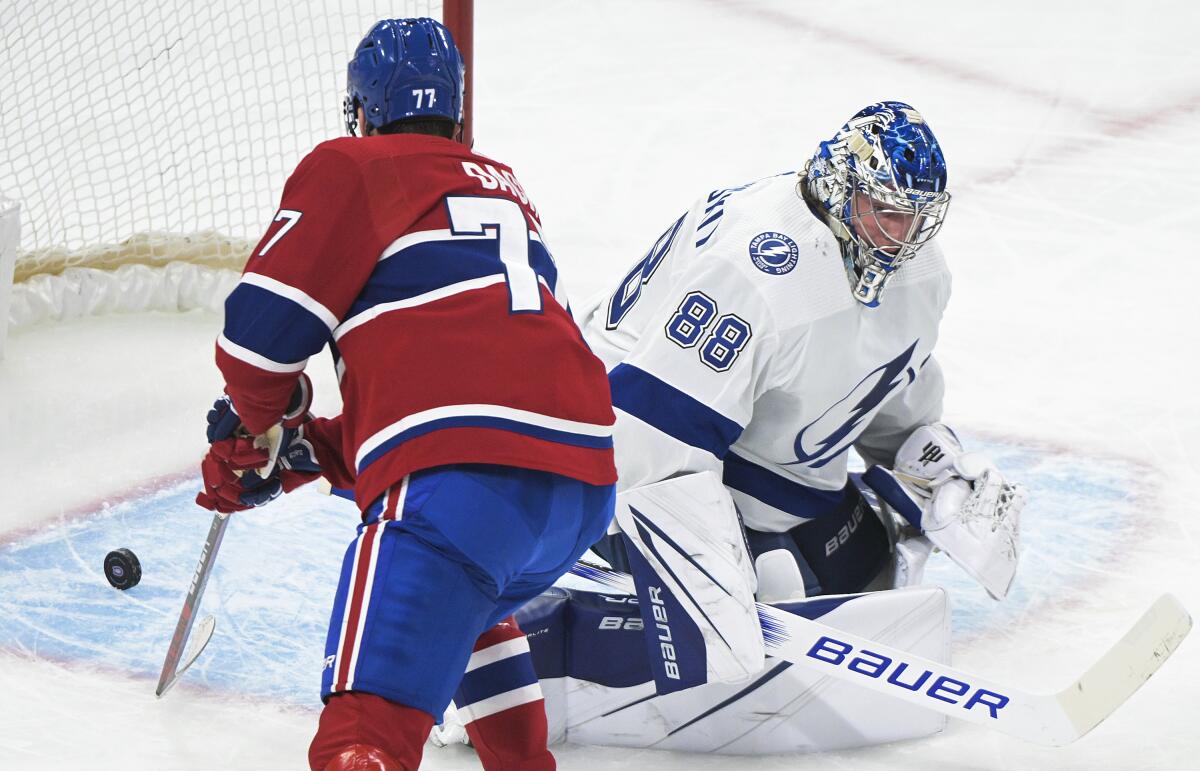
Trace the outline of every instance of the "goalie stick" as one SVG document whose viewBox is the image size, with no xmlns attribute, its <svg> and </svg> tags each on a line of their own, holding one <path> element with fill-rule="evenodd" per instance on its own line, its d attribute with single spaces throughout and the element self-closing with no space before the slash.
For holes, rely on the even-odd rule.
<svg viewBox="0 0 1200 771">
<path fill-rule="evenodd" d="M 1115 711 L 1170 657 L 1191 630 L 1191 618 L 1176 598 L 1166 593 L 1151 605 L 1130 630 L 1083 674 L 1058 693 L 1027 692 L 895 648 L 762 603 L 757 603 L 767 654 L 955 718 L 985 726 L 1033 743 L 1058 747 L 1077 741 Z M 628 594 L 636 593 L 633 578 L 627 574 L 580 561 L 569 572 Z"/>
<path fill-rule="evenodd" d="M 183 655 L 204 590 L 229 520 L 229 514 L 217 513 L 214 517 L 192 580 L 164 662 L 156 690 L 156 696 L 160 698 L 171 688 L 202 652 L 210 639 L 215 628 L 215 617 L 207 616 L 200 623 L 197 636 L 186 657 Z"/>
</svg>

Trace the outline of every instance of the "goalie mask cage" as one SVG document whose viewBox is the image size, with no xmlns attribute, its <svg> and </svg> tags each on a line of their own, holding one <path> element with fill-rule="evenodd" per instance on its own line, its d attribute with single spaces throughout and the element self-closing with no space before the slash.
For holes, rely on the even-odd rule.
<svg viewBox="0 0 1200 771">
<path fill-rule="evenodd" d="M 450 26 L 467 63 L 465 110 L 470 131 L 473 0 L 374 2 L 347 0 L 158 0 L 66 0 L 43 3 L 0 0 L 0 90 L 6 105 L 0 116 L 0 195 L 20 203 L 20 236 L 15 253 L 13 308 L 0 307 L 0 339 L 6 318 L 19 324 L 64 314 L 62 308 L 45 307 L 97 279 L 80 279 L 81 270 L 113 272 L 133 266 L 162 266 L 175 262 L 238 271 L 275 212 L 286 176 L 316 143 L 346 134 L 341 109 L 346 83 L 346 65 L 360 39 L 380 17 L 431 16 Z M 76 300 L 87 312 L 136 309 L 127 300 Z M 38 284 L 32 299 L 20 296 L 22 288 L 54 276 L 71 280 L 67 290 Z"/>
</svg>

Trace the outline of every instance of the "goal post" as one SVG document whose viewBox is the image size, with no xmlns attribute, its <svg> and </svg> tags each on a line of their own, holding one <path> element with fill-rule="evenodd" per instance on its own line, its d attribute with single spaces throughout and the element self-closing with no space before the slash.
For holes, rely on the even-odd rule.
<svg viewBox="0 0 1200 771">
<path fill-rule="evenodd" d="M 463 58 L 465 66 L 464 118 L 463 133 L 463 141 L 469 148 L 473 143 L 473 74 L 474 52 L 474 0 L 443 0 L 443 22 L 451 32 Z"/>
<path fill-rule="evenodd" d="M 8 107 L 0 112 L 0 194 L 20 203 L 21 222 L 13 267 L 14 293 L 32 280 L 83 269 L 112 272 L 135 265 L 159 269 L 177 260 L 215 270 L 239 270 L 273 214 L 289 171 L 319 142 L 345 134 L 341 105 L 346 85 L 346 66 L 361 36 L 380 18 L 431 16 L 448 24 L 468 64 L 465 105 L 469 131 L 473 52 L 473 0 L 249 0 L 233 3 L 222 0 L 58 0 L 46 3 L 0 0 L 0 90 Z M 126 307 L 124 303 L 72 302 L 74 308 Z M 39 298 L 62 293 L 56 290 L 40 290 Z M 0 273 L 4 293 L 10 282 Z M 96 283 L 76 280 L 71 286 Z"/>
</svg>

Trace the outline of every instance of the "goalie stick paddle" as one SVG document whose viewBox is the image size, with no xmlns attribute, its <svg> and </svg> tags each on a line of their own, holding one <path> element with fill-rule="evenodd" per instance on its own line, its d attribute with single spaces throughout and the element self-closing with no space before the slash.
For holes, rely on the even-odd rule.
<svg viewBox="0 0 1200 771">
<path fill-rule="evenodd" d="M 198 635 L 185 660 L 183 655 L 208 578 L 210 574 L 229 519 L 229 514 L 216 513 L 213 519 L 198 563 L 193 575 L 163 666 L 156 690 L 156 696 L 161 698 L 204 650 L 215 629 L 215 618 L 211 616 L 204 618 L 198 630 Z"/>
<path fill-rule="evenodd" d="M 1116 644 L 1070 685 L 1056 693 L 1029 693 L 911 653 L 757 602 L 767 654 L 955 718 L 985 726 L 1030 742 L 1050 746 L 1062 746 L 1080 739 L 1124 703 L 1176 650 L 1191 629 L 1191 618 L 1175 596 L 1163 594 Z M 579 561 L 569 572 L 626 593 L 635 593 L 633 576 Z"/>
</svg>

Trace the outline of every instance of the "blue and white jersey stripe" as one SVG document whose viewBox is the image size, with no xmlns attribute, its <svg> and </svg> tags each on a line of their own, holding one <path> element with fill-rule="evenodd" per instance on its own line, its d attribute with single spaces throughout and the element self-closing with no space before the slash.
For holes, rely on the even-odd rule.
<svg viewBox="0 0 1200 771">
<path fill-rule="evenodd" d="M 707 451 L 718 458 L 724 458 L 729 448 L 742 433 L 743 426 L 673 386 L 637 367 L 623 363 L 616 366 L 608 375 L 614 406 L 683 443 Z"/>
<path fill-rule="evenodd" d="M 308 357 L 317 352 L 330 338 L 332 331 L 338 322 L 336 315 L 325 306 L 301 290 L 269 277 L 254 273 L 246 273 L 225 301 L 226 320 L 224 333 L 218 338 L 218 345 L 233 357 L 270 372 L 296 372 L 302 370 Z"/>
<path fill-rule="evenodd" d="M 326 344 L 386 313 L 436 301 L 461 293 L 502 283 L 507 279 L 497 254 L 498 240 L 494 234 L 462 235 L 443 229 L 410 233 L 394 241 L 381 253 L 377 267 L 342 321 L 331 309 L 299 289 L 258 273 L 245 273 L 226 302 L 226 331 L 217 342 L 231 356 L 269 372 L 301 372 L 308 358 Z M 539 233 L 528 230 L 530 263 L 539 280 L 565 309 L 568 302 L 556 266 Z M 344 364 L 337 358 L 339 381 L 344 374 Z"/>
<path fill-rule="evenodd" d="M 304 292 L 271 277 L 251 272 L 247 272 L 241 277 L 240 284 L 247 286 L 255 286 L 274 294 L 292 301 L 317 318 L 331 331 L 338 324 L 339 320 L 335 314 L 324 305 Z"/>
<path fill-rule="evenodd" d="M 339 340 L 348 333 L 389 312 L 415 307 L 453 296 L 460 293 L 504 283 L 506 276 L 502 273 L 495 273 L 436 288 L 419 295 L 372 305 L 363 305 L 360 311 L 352 315 L 334 331 L 334 340 Z"/>
<path fill-rule="evenodd" d="M 842 502 L 846 495 L 844 488 L 832 490 L 820 489 L 789 478 L 766 466 L 729 452 L 724 458 L 723 481 L 743 515 L 752 511 L 756 522 L 766 519 L 778 525 L 794 525 L 804 521 L 836 513 L 844 513 Z"/>
<path fill-rule="evenodd" d="M 495 233 L 473 234 L 456 233 L 448 229 L 436 229 L 409 233 L 395 240 L 384 249 L 379 258 L 380 262 L 386 261 L 408 250 L 425 244 L 438 243 L 443 245 L 447 242 L 460 243 L 475 241 L 489 242 L 498 245 L 498 239 Z M 557 277 L 557 268 L 549 254 L 542 236 L 535 230 L 529 229 L 527 233 L 531 258 L 535 270 L 546 278 L 551 286 L 555 285 Z"/>
<path fill-rule="evenodd" d="M 262 355 L 257 352 L 233 342 L 222 333 L 217 338 L 217 346 L 232 357 L 250 365 L 269 372 L 285 374 L 302 372 L 307 363 L 307 357 L 295 362 L 280 362 Z"/>
<path fill-rule="evenodd" d="M 448 297 L 456 293 L 493 285 L 505 280 L 504 265 L 499 256 L 500 241 L 494 234 L 478 235 L 455 234 L 448 229 L 414 232 L 397 239 L 384 250 L 372 275 L 349 310 L 338 336 L 390 310 L 397 310 Z M 528 233 L 529 261 L 541 284 L 547 287 L 564 308 L 566 300 L 558 286 L 558 269 L 539 235 L 531 229 Z"/>
<path fill-rule="evenodd" d="M 612 448 L 612 426 L 579 422 L 549 416 L 534 412 L 492 404 L 466 404 L 440 407 L 412 414 L 390 425 L 368 438 L 358 449 L 355 460 L 358 473 L 362 472 L 374 462 L 405 442 L 436 430 L 465 427 L 502 429 L 541 439 L 588 448 Z"/>
</svg>

